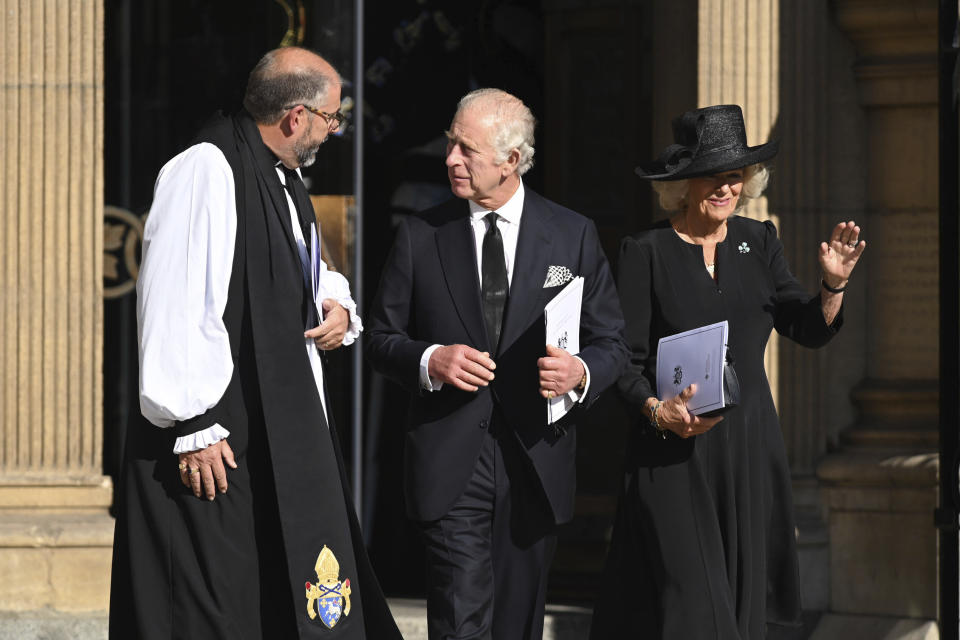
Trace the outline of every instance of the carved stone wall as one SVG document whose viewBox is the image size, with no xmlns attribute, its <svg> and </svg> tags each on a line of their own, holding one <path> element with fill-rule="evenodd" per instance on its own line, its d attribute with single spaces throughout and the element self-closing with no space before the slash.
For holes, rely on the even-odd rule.
<svg viewBox="0 0 960 640">
<path fill-rule="evenodd" d="M 856 220 L 864 229 L 864 237 L 869 239 L 871 228 L 864 211 L 864 168 L 863 119 L 852 71 L 853 51 L 833 22 L 830 4 L 825 0 L 781 0 L 779 24 L 780 40 L 779 116 L 774 135 L 781 140 L 781 152 L 775 161 L 769 199 L 793 273 L 812 295 L 819 291 L 818 247 L 838 221 Z M 839 432 L 852 423 L 855 413 L 849 392 L 864 377 L 866 316 L 865 289 L 867 262 L 859 266 L 844 300 L 844 327 L 838 336 L 824 348 L 811 350 L 787 340 L 779 340 L 779 360 L 777 364 L 778 410 L 792 472 L 804 609 L 828 610 L 830 589 L 829 540 L 819 483 L 813 472 L 837 439 Z"/>
<path fill-rule="evenodd" d="M 853 427 L 840 435 L 839 450 L 826 458 L 817 469 L 828 509 L 831 551 L 831 611 L 847 614 L 936 618 L 937 538 L 932 516 L 937 494 L 938 345 L 938 214 L 937 3 L 933 0 L 833 0 L 836 23 L 855 48 L 854 71 L 865 124 L 866 216 L 869 247 L 864 272 L 856 275 L 866 283 L 864 299 L 869 319 L 864 335 L 865 376 L 853 393 L 859 415 Z"/>
</svg>

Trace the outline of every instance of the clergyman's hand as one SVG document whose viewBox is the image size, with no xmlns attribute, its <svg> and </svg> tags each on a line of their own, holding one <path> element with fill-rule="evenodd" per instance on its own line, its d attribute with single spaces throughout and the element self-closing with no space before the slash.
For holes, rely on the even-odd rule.
<svg viewBox="0 0 960 640">
<path fill-rule="evenodd" d="M 559 397 L 567 393 L 580 384 L 585 372 L 582 362 L 561 348 L 546 344 L 546 357 L 539 358 L 537 362 L 539 373 L 540 394 L 545 398 Z"/>
<path fill-rule="evenodd" d="M 487 352 L 481 352 L 462 343 L 438 347 L 430 356 L 427 369 L 431 379 L 440 381 L 445 384 L 451 384 L 457 388 L 465 391 L 474 392 L 481 387 L 486 387 L 494 378 L 494 370 L 496 365 Z"/>
<path fill-rule="evenodd" d="M 318 326 L 305 332 L 304 337 L 314 339 L 316 346 L 322 350 L 333 350 L 341 346 L 349 326 L 350 315 L 348 311 L 332 298 L 323 299 L 322 305 L 324 313 L 324 321 Z"/>
<path fill-rule="evenodd" d="M 217 489 L 222 493 L 226 493 L 228 485 L 224 461 L 232 470 L 237 468 L 233 452 L 225 438 L 203 449 L 179 454 L 180 481 L 187 487 L 191 489 L 197 498 L 205 497 L 209 500 L 214 500 Z"/>
</svg>

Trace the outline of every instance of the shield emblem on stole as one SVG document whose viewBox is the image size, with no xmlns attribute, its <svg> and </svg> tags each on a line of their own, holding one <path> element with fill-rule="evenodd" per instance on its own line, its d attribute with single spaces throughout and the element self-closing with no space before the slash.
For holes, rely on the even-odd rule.
<svg viewBox="0 0 960 640">
<path fill-rule="evenodd" d="M 316 603 L 318 614 L 321 620 L 327 628 L 332 628 L 336 625 L 340 618 L 342 613 L 342 600 L 341 583 L 338 582 L 332 585 L 319 585 L 323 593 Z"/>
<path fill-rule="evenodd" d="M 339 565 L 332 551 L 325 544 L 318 557 L 315 569 L 318 580 L 318 584 L 312 584 L 308 581 L 305 585 L 308 617 L 312 620 L 318 618 L 327 627 L 331 629 L 337 624 L 341 617 L 350 615 L 350 598 L 351 590 L 349 578 L 339 582 Z"/>
</svg>

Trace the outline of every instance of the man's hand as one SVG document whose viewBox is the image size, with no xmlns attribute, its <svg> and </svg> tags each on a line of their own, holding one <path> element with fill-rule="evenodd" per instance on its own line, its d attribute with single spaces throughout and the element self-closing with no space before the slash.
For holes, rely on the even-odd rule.
<svg viewBox="0 0 960 640">
<path fill-rule="evenodd" d="M 487 352 L 481 352 L 464 344 L 456 344 L 439 347 L 430 356 L 427 368 L 429 376 L 446 384 L 452 384 L 457 388 L 465 391 L 474 392 L 480 387 L 486 387 L 494 378 L 494 370 L 496 365 Z"/>
<path fill-rule="evenodd" d="M 335 300 L 331 298 L 323 299 L 322 306 L 325 320 L 318 326 L 305 332 L 303 337 L 313 338 L 317 347 L 323 350 L 332 350 L 341 346 L 348 328 L 350 317 L 349 312 L 345 309 Z"/>
<path fill-rule="evenodd" d="M 237 468 L 233 453 L 227 441 L 223 439 L 209 446 L 205 449 L 179 454 L 180 479 L 184 486 L 191 488 L 195 496 L 199 498 L 204 496 L 209 500 L 214 500 L 217 488 L 222 493 L 226 493 L 228 486 L 224 461 L 233 469 Z"/>
<path fill-rule="evenodd" d="M 538 359 L 537 363 L 539 371 L 540 393 L 544 398 L 560 397 L 578 386 L 585 372 L 582 362 L 564 350 L 548 344 L 546 348 L 547 356 Z"/>
</svg>

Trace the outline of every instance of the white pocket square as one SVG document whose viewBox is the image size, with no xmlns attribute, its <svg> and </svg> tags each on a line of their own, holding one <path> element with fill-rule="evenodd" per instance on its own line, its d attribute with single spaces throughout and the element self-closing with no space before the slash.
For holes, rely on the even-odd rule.
<svg viewBox="0 0 960 640">
<path fill-rule="evenodd" d="M 543 287 L 544 288 L 554 287 L 563 285 L 569 282 L 573 279 L 573 274 L 567 267 L 554 265 L 548 267 L 545 281 Z"/>
</svg>

